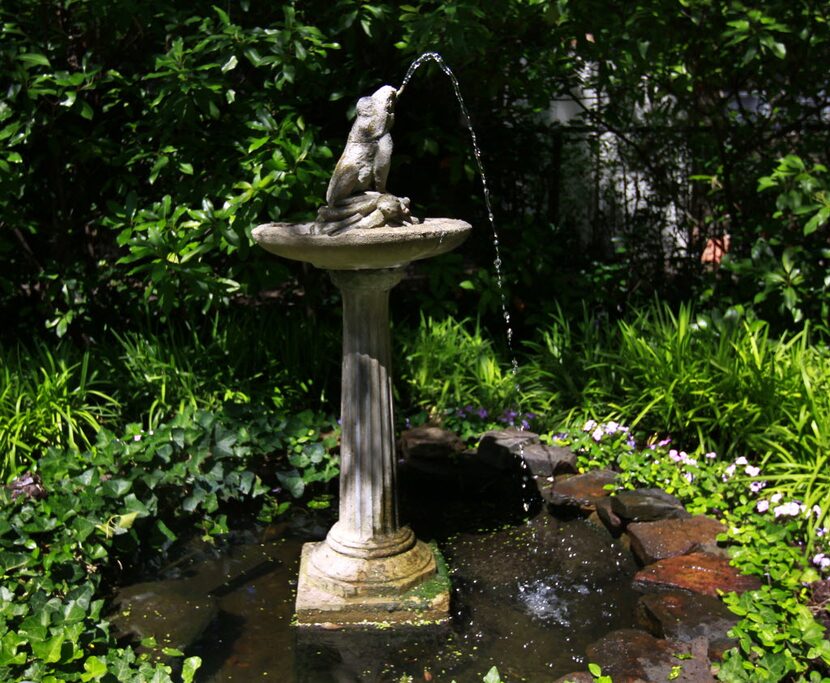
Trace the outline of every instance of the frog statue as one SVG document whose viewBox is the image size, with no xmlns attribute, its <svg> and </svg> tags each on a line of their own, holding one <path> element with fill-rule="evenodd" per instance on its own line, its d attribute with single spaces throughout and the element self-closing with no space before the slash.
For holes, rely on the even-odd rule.
<svg viewBox="0 0 830 683">
<path fill-rule="evenodd" d="M 389 172 L 393 145 L 391 134 L 397 90 L 385 84 L 370 96 L 359 98 L 356 109 L 356 117 L 349 134 L 345 148 L 336 166 L 328 186 L 325 205 L 319 209 L 315 227 L 315 233 L 332 235 L 353 229 L 367 229 L 385 226 L 400 226 L 417 222 L 410 214 L 408 198 L 399 198 L 386 192 L 386 183 Z"/>
</svg>

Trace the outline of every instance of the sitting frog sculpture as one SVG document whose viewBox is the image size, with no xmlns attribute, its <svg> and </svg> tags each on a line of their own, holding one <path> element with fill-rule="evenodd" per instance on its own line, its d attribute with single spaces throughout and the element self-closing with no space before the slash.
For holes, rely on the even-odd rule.
<svg viewBox="0 0 830 683">
<path fill-rule="evenodd" d="M 399 198 L 385 192 L 393 146 L 391 134 L 397 90 L 391 86 L 385 85 L 369 96 L 360 98 L 356 108 L 356 119 L 351 128 L 344 151 L 337 163 L 327 189 L 325 206 L 319 209 L 314 231 L 318 234 L 334 235 L 353 229 L 367 229 L 385 226 L 400 226 L 418 221 L 410 215 L 409 198 Z"/>
</svg>

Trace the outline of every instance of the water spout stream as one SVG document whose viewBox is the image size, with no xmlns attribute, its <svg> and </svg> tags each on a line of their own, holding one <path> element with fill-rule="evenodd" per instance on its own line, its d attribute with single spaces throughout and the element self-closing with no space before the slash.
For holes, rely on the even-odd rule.
<svg viewBox="0 0 830 683">
<path fill-rule="evenodd" d="M 435 62 L 441 70 L 450 80 L 466 126 L 469 132 L 478 173 L 481 181 L 484 201 L 493 241 L 495 255 L 494 266 L 502 316 L 504 320 L 507 345 L 511 361 L 511 372 L 513 380 L 516 405 L 518 409 L 521 404 L 521 387 L 518 380 L 519 366 L 513 343 L 514 334 L 503 281 L 502 264 L 500 242 L 495 220 L 487 178 L 484 170 L 480 148 L 457 78 L 440 54 L 435 52 L 427 52 L 415 59 L 409 67 L 397 92 L 397 99 L 399 99 L 415 73 L 424 64 L 430 61 Z M 527 487 L 527 479 L 530 473 L 525 459 L 523 446 L 519 444 L 520 460 L 524 475 L 523 488 Z M 519 410 L 519 431 L 525 431 L 524 420 Z M 530 509 L 526 494 L 523 505 L 526 512 Z"/>
</svg>

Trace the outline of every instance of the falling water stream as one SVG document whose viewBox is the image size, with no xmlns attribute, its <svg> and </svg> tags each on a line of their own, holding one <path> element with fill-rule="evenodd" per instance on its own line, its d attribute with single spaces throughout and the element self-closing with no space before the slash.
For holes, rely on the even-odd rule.
<svg viewBox="0 0 830 683">
<path fill-rule="evenodd" d="M 409 67 L 397 92 L 397 98 L 400 98 L 416 71 L 424 64 L 431 61 L 436 63 L 444 74 L 449 78 L 466 126 L 470 135 L 474 157 L 481 184 L 488 221 L 491 229 L 495 255 L 494 266 L 502 316 L 504 320 L 508 352 L 510 357 L 516 405 L 517 409 L 521 404 L 521 387 L 518 380 L 519 366 L 513 343 L 514 334 L 510 312 L 504 287 L 500 241 L 495 219 L 487 178 L 483 165 L 482 156 L 477 137 L 456 76 L 438 52 L 427 52 L 415 59 Z M 525 512 L 529 512 L 530 504 L 528 485 L 531 474 L 524 457 L 524 445 L 520 442 L 518 447 L 523 475 L 523 488 L 525 492 L 522 504 Z M 521 416 L 521 411 L 517 411 L 519 415 L 519 431 L 525 431 L 524 421 Z"/>
</svg>

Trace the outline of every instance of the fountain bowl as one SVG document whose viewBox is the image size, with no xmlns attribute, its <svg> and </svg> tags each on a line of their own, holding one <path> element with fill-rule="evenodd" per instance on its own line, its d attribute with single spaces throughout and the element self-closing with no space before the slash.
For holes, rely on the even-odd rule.
<svg viewBox="0 0 830 683">
<path fill-rule="evenodd" d="M 426 218 L 423 223 L 394 227 L 385 226 L 369 229 L 353 229 L 338 235 L 312 234 L 314 223 L 293 224 L 289 223 L 270 223 L 259 226 L 252 231 L 253 239 L 265 250 L 281 257 L 310 263 L 318 268 L 328 270 L 353 270 L 384 269 L 401 267 L 412 261 L 429 258 L 453 250 L 463 242 L 473 227 L 464 221 L 450 218 Z"/>
</svg>

